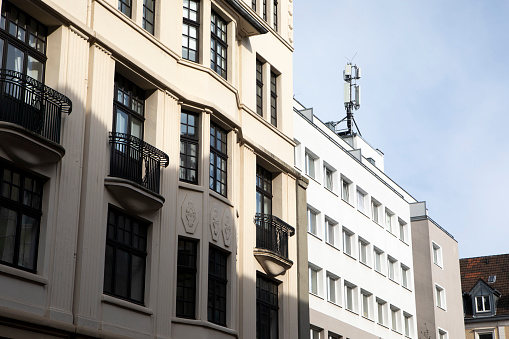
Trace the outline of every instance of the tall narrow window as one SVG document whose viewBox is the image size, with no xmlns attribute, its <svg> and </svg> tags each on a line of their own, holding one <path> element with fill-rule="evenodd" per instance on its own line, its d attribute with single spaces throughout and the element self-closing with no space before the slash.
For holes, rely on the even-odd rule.
<svg viewBox="0 0 509 339">
<path fill-rule="evenodd" d="M 226 131 L 215 124 L 211 122 L 210 151 L 210 169 L 209 188 L 226 197 L 227 193 L 227 135 Z"/>
<path fill-rule="evenodd" d="M 337 303 L 338 300 L 337 295 L 337 286 L 339 279 L 339 278 L 329 273 L 327 273 L 327 300 L 333 303 Z"/>
<path fill-rule="evenodd" d="M 399 309 L 391 305 L 390 310 L 391 308 L 392 331 L 393 330 L 399 332 L 399 321 L 400 323 L 399 316 Z"/>
<path fill-rule="evenodd" d="M 314 294 L 317 295 L 319 294 L 319 276 L 321 269 L 320 269 L 315 266 L 309 266 L 309 292 Z"/>
<path fill-rule="evenodd" d="M 256 281 L 256 298 L 257 302 L 256 307 L 256 337 L 259 339 L 277 339 L 279 330 L 278 327 L 278 282 L 275 281 L 258 274 Z"/>
<path fill-rule="evenodd" d="M 345 308 L 351 311 L 355 312 L 356 302 L 355 300 L 356 296 L 356 286 L 345 282 Z"/>
<path fill-rule="evenodd" d="M 386 326 L 385 325 L 386 322 L 385 317 L 385 312 L 386 302 L 378 298 L 376 299 L 377 307 L 377 318 L 378 324 Z"/>
<path fill-rule="evenodd" d="M 410 338 L 412 334 L 412 317 L 411 315 L 404 312 L 404 334 L 405 336 Z"/>
<path fill-rule="evenodd" d="M 378 224 L 379 222 L 379 214 L 380 204 L 379 204 L 374 200 L 371 201 L 371 202 L 372 220 L 376 223 Z"/>
<path fill-rule="evenodd" d="M 179 177 L 181 181 L 197 184 L 198 182 L 198 147 L 199 143 L 198 130 L 198 116 L 186 111 L 181 111 L 180 148 L 180 162 Z"/>
<path fill-rule="evenodd" d="M 178 244 L 177 275 L 176 308 L 176 316 L 184 318 L 195 319 L 196 297 L 197 256 L 197 241 L 179 237 Z"/>
<path fill-rule="evenodd" d="M 360 239 L 359 242 L 359 261 L 367 265 L 368 265 L 368 251 L 369 243 L 362 239 Z"/>
<path fill-rule="evenodd" d="M 272 174 L 268 171 L 259 165 L 257 165 L 256 174 L 256 213 L 263 214 L 272 214 Z"/>
<path fill-rule="evenodd" d="M 315 177 L 315 171 L 316 167 L 315 162 L 316 159 L 310 154 L 306 152 L 305 155 L 305 171 L 307 175 L 314 179 Z"/>
<path fill-rule="evenodd" d="M 392 227 L 392 215 L 387 209 L 385 212 L 386 230 L 392 233 L 393 232 Z"/>
<path fill-rule="evenodd" d="M 401 241 L 406 242 L 406 225 L 403 221 L 399 220 L 400 238 Z"/>
<path fill-rule="evenodd" d="M 350 182 L 347 181 L 343 179 L 341 181 L 341 194 L 342 200 L 347 201 L 345 202 L 350 202 L 350 198 L 349 194 L 350 188 Z"/>
<path fill-rule="evenodd" d="M 119 10 L 124 14 L 130 18 L 131 18 L 132 12 L 132 0 L 118 0 L 118 10 Z"/>
<path fill-rule="evenodd" d="M 221 250 L 212 246 L 209 246 L 209 263 L 208 286 L 208 321 L 222 326 L 226 326 L 226 311 L 227 289 L 227 262 L 228 254 Z"/>
<path fill-rule="evenodd" d="M 349 255 L 352 256 L 352 242 L 353 234 L 349 231 L 345 229 L 343 229 L 343 251 L 344 253 Z"/>
<path fill-rule="evenodd" d="M 183 21 L 182 44 L 182 56 L 183 58 L 191 61 L 198 62 L 199 54 L 198 55 L 199 37 L 199 6 L 200 4 L 198 0 L 183 0 Z"/>
<path fill-rule="evenodd" d="M 263 0 L 263 18 L 266 22 L 267 20 L 267 0 Z"/>
<path fill-rule="evenodd" d="M 333 170 L 325 166 L 324 168 L 325 176 L 325 180 L 324 184 L 327 189 L 331 191 L 333 191 L 334 187 L 333 178 Z"/>
<path fill-rule="evenodd" d="M 337 232 L 337 223 L 334 222 L 326 218 L 325 217 L 326 241 L 327 243 L 333 246 L 337 246 L 336 242 Z"/>
<path fill-rule="evenodd" d="M 382 266 L 383 258 L 382 260 L 383 253 L 384 252 L 380 250 L 375 248 L 374 251 L 374 268 L 377 272 L 382 273 Z"/>
<path fill-rule="evenodd" d="M 40 228 L 40 221 L 42 213 L 42 191 L 43 181 L 37 177 L 0 163 L 0 263 L 6 265 L 33 272 L 37 270 L 37 258 Z"/>
<path fill-rule="evenodd" d="M 476 308 L 477 312 L 487 312 L 491 311 L 490 302 L 490 297 L 487 295 L 484 295 L 480 296 L 476 296 L 475 299 Z"/>
<path fill-rule="evenodd" d="M 257 0 L 252 0 L 252 7 L 253 11 L 255 11 L 256 13 L 257 7 Z"/>
<path fill-rule="evenodd" d="M 136 138 L 143 139 L 144 108 L 145 98 L 145 93 L 143 90 L 121 75 L 117 73 L 115 76 L 115 87 L 114 110 L 113 129 L 116 133 L 120 133 L 136 137 Z"/>
<path fill-rule="evenodd" d="M 366 194 L 359 190 L 357 190 L 357 204 L 358 202 L 357 207 L 360 212 L 365 213 L 365 206 Z"/>
<path fill-rule="evenodd" d="M 155 15 L 154 17 L 155 9 L 155 0 L 144 0 L 143 3 L 143 13 L 142 24 L 143 28 L 149 32 L 149 33 L 154 34 L 154 27 Z"/>
<path fill-rule="evenodd" d="M 257 113 L 261 116 L 263 116 L 263 63 L 259 60 L 257 58 L 256 63 L 256 103 Z"/>
<path fill-rule="evenodd" d="M 222 77 L 226 79 L 227 77 L 227 47 L 228 49 L 227 40 L 227 22 L 216 13 L 212 11 L 211 18 L 211 68 Z"/>
<path fill-rule="evenodd" d="M 36 20 L 32 18 L 22 11 L 5 0 L 2 5 L 2 22 L 0 26 L 0 68 L 25 74 L 38 81 L 44 83 L 46 56 L 47 28 Z M 6 88 L 3 90 L 13 97 L 19 98 L 21 97 L 17 86 L 10 90 Z"/>
<path fill-rule="evenodd" d="M 433 260 L 434 264 L 438 265 L 438 266 L 442 267 L 442 251 L 440 246 L 434 242 L 432 242 Z"/>
<path fill-rule="evenodd" d="M 402 264 L 401 265 L 402 281 L 401 283 L 403 287 L 408 288 L 409 288 L 409 268 L 406 266 Z"/>
<path fill-rule="evenodd" d="M 278 29 L 278 1 L 276 0 L 274 0 L 273 5 L 274 5 L 273 10 L 274 17 L 272 18 L 274 19 L 273 26 L 275 31 L 279 30 Z"/>
<path fill-rule="evenodd" d="M 371 312 L 372 314 L 371 307 L 371 300 L 372 294 L 366 291 L 362 290 L 361 289 L 362 305 L 362 316 L 366 318 L 371 319 Z"/>
<path fill-rule="evenodd" d="M 312 210 L 309 207 L 307 211 L 308 221 L 308 232 L 309 232 L 315 235 L 318 235 L 317 224 L 317 213 Z"/>
<path fill-rule="evenodd" d="M 277 126 L 277 75 L 273 72 L 271 72 L 271 124 L 275 126 Z"/>
<path fill-rule="evenodd" d="M 144 303 L 145 273 L 147 250 L 147 231 L 148 225 L 141 221 L 131 217 L 114 209 L 110 208 L 108 212 L 108 216 L 104 279 L 104 292 L 108 294 L 141 304 Z"/>
<path fill-rule="evenodd" d="M 392 258 L 393 257 L 388 256 L 388 276 L 391 280 L 395 281 L 396 277 L 395 275 L 396 273 L 396 259 Z"/>
</svg>

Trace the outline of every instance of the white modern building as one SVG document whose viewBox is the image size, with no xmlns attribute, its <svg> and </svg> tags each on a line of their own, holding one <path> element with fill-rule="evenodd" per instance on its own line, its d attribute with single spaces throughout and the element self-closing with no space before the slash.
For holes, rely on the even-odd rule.
<svg viewBox="0 0 509 339">
<path fill-rule="evenodd" d="M 413 198 L 384 174 L 384 160 L 382 151 L 373 148 L 357 134 L 342 138 L 316 117 L 311 109 L 307 109 L 299 103 L 295 102 L 294 134 L 296 139 L 295 165 L 310 181 L 307 191 L 309 301 L 310 310 L 311 338 L 417 338 L 416 313 L 409 202 L 416 202 Z"/>
</svg>

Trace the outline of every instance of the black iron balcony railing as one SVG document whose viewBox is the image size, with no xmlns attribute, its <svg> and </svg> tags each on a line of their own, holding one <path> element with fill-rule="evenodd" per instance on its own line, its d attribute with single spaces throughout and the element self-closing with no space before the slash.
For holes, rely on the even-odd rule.
<svg viewBox="0 0 509 339">
<path fill-rule="evenodd" d="M 126 179 L 136 183 L 156 193 L 159 193 L 160 179 L 160 166 L 168 167 L 169 162 L 169 158 L 167 154 L 138 138 L 127 134 L 122 133 L 110 132 L 111 155 L 110 170 L 110 176 Z"/>
<path fill-rule="evenodd" d="M 61 118 L 62 113 L 70 114 L 72 109 L 72 103 L 69 98 L 36 80 L 22 73 L 10 70 L 0 69 L 0 121 L 10 122 L 16 124 L 59 144 L 60 142 Z"/>
<path fill-rule="evenodd" d="M 256 227 L 256 247 L 262 249 L 270 250 L 287 259 L 288 259 L 288 238 L 294 235 L 295 231 L 294 228 L 275 216 L 267 214 L 261 214 L 257 213 L 254 220 Z"/>
</svg>

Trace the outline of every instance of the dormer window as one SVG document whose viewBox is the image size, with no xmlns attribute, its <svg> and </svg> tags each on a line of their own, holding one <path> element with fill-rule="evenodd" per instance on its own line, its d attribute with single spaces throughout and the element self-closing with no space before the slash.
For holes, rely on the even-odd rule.
<svg viewBox="0 0 509 339">
<path fill-rule="evenodd" d="M 475 298 L 476 308 L 477 312 L 487 312 L 491 311 L 490 303 L 490 299 L 489 296 L 485 295 L 481 296 L 476 296 Z"/>
</svg>

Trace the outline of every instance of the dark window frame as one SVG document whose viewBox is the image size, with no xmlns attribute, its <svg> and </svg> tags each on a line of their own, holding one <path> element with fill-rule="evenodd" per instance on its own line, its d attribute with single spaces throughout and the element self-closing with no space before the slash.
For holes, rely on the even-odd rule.
<svg viewBox="0 0 509 339">
<path fill-rule="evenodd" d="M 228 24 L 221 16 L 214 11 L 212 11 L 211 16 L 211 69 L 225 79 L 227 79 L 227 64 L 228 60 L 227 56 L 228 52 L 227 28 Z M 218 64 L 218 58 L 220 62 Z M 224 67 L 222 66 L 224 63 Z M 224 29 L 223 31 L 222 26 Z"/>
<path fill-rule="evenodd" d="M 257 59 L 256 62 L 256 108 L 257 108 L 256 112 L 261 116 L 263 116 L 263 64 L 264 64 L 261 60 Z"/>
<path fill-rule="evenodd" d="M 182 110 L 181 113 L 181 120 L 180 127 L 181 125 L 180 140 L 180 155 L 179 176 L 179 180 L 185 182 L 193 184 L 198 184 L 199 178 L 199 155 L 200 151 L 199 142 L 199 115 L 190 111 Z M 189 121 L 189 115 L 194 117 L 195 124 L 191 125 L 188 123 L 182 123 L 184 114 L 186 115 L 186 121 Z M 194 157 L 191 153 L 192 146 L 196 147 L 196 154 Z M 194 136 L 188 133 L 191 126 L 195 131 Z M 195 170 L 196 177 L 193 179 L 190 173 Z M 195 158 L 195 167 L 191 167 L 192 162 L 192 158 Z M 184 170 L 185 175 L 182 177 L 182 170 Z M 182 133 L 183 127 L 186 131 L 186 133 Z"/>
<path fill-rule="evenodd" d="M 229 253 L 209 243 L 209 256 L 208 279 L 208 292 L 207 315 L 208 322 L 223 326 L 227 325 L 226 317 L 227 313 L 227 307 L 228 267 Z"/>
<path fill-rule="evenodd" d="M 256 12 L 257 2 L 257 0 L 252 0 L 251 8 Z"/>
<path fill-rule="evenodd" d="M 113 131 L 117 132 L 117 110 L 127 114 L 128 121 L 127 122 L 127 130 L 126 134 L 132 135 L 131 127 L 133 120 L 139 122 L 141 127 L 139 139 L 143 140 L 144 132 L 145 110 L 145 106 L 146 92 L 119 73 L 116 73 L 114 83 L 114 98 L 113 127 Z M 121 94 L 123 98 L 123 102 L 118 99 Z M 136 108 L 138 105 L 138 111 Z"/>
<path fill-rule="evenodd" d="M 267 0 L 263 0 L 263 18 L 266 22 L 267 20 Z"/>
<path fill-rule="evenodd" d="M 118 10 L 130 18 L 132 18 L 132 0 L 118 0 Z"/>
<path fill-rule="evenodd" d="M 267 170 L 263 167 L 257 164 L 256 167 L 256 186 L 257 202 L 259 197 L 262 199 L 261 204 L 261 210 L 257 209 L 257 213 L 272 215 L 272 201 L 273 197 L 272 192 L 272 182 L 273 178 L 272 173 Z M 265 211 L 264 206 L 264 202 L 266 198 L 270 203 L 269 211 Z"/>
<path fill-rule="evenodd" d="M 145 295 L 146 277 L 148 234 L 149 223 L 129 215 L 110 205 L 108 209 L 104 272 L 104 277 L 103 290 L 105 294 L 144 306 Z M 141 298 L 137 299 L 132 296 L 133 292 L 133 256 L 142 259 L 142 277 L 140 289 L 136 292 L 140 293 Z M 117 276 L 120 269 L 117 262 L 119 252 L 127 253 L 127 277 L 123 277 L 126 284 L 126 292 L 118 291 L 117 279 L 122 277 Z M 109 249 L 111 249 L 111 259 L 109 255 Z M 126 241 L 128 236 L 132 237 Z M 134 245 L 137 241 L 138 246 Z M 138 227 L 138 233 L 135 232 Z"/>
<path fill-rule="evenodd" d="M 262 273 L 257 272 L 256 281 L 256 335 L 257 339 L 278 339 L 279 335 L 279 286 L 281 282 L 270 278 Z M 271 334 L 270 330 L 272 326 L 271 326 L 270 321 L 275 321 L 277 332 Z M 265 322 L 268 318 L 269 323 Z"/>
<path fill-rule="evenodd" d="M 31 57 L 42 64 L 42 74 L 38 81 L 44 84 L 45 74 L 47 43 L 48 28 L 38 21 L 7 1 L 3 1 L 1 11 L 0 34 L 0 40 L 2 40 L 3 45 L 0 51 L 0 68 L 7 68 L 8 45 L 10 45 L 22 52 L 23 52 L 23 66 L 19 73 L 28 75 L 28 58 Z M 22 25 L 19 21 L 24 21 L 24 28 L 20 28 Z M 22 39 L 18 38 L 21 36 L 25 37 Z M 17 34 L 14 37 L 13 33 Z"/>
<path fill-rule="evenodd" d="M 187 41 L 187 47 L 182 45 L 182 57 L 187 60 L 195 62 L 199 62 L 199 41 L 200 33 L 199 35 L 200 23 L 200 0 L 189 0 L 189 7 L 185 7 L 185 3 L 183 6 L 183 9 L 188 11 L 188 13 L 195 12 L 196 20 L 192 20 L 188 14 L 187 18 L 184 14 L 183 17 L 183 25 L 187 32 L 185 35 L 183 30 L 182 35 Z M 196 40 L 196 48 L 195 50 L 189 47 L 191 40 Z M 193 38 L 190 34 L 191 27 L 196 30 L 196 38 Z M 196 11 L 192 10 L 191 3 L 196 3 Z M 190 51 L 195 52 L 195 58 L 190 58 Z"/>
<path fill-rule="evenodd" d="M 277 7 L 278 5 L 278 1 L 276 0 L 274 0 L 273 5 L 273 20 L 274 18 L 273 27 L 276 32 L 277 32 L 278 28 L 278 11 Z"/>
<path fill-rule="evenodd" d="M 156 0 L 147 0 L 143 0 L 143 9 L 142 26 L 145 30 L 153 35 L 154 35 L 155 29 L 155 12 Z M 148 13 L 151 13 L 152 19 L 153 20 L 148 20 Z M 152 10 L 148 5 L 148 1 L 150 1 L 152 5 Z M 148 24 L 149 26 L 146 25 Z"/>
<path fill-rule="evenodd" d="M 275 72 L 271 71 L 271 124 L 275 126 L 277 126 L 277 101 L 278 97 L 277 92 L 277 80 L 278 76 Z"/>
<path fill-rule="evenodd" d="M 197 274 L 198 246 L 199 240 L 183 237 L 178 237 L 177 271 L 176 304 L 176 316 L 181 318 L 196 319 L 197 284 Z M 183 260 L 185 255 L 188 260 Z"/>
<path fill-rule="evenodd" d="M 14 244 L 11 262 L 0 259 L 0 264 L 12 267 L 29 272 L 36 273 L 37 269 L 39 243 L 41 226 L 42 208 L 43 188 L 45 181 L 44 179 L 4 162 L 0 162 L 0 210 L 9 210 L 16 213 Z M 35 233 L 31 236 L 35 243 L 31 249 L 30 257 L 31 267 L 27 267 L 27 265 L 20 264 L 21 233 L 25 230 L 23 227 L 23 216 L 33 219 L 36 225 Z M 13 198 L 13 194 L 17 194 L 17 198 Z M 5 247 L 5 239 L 1 244 Z M 10 171 L 9 179 L 6 177 Z M 17 179 L 14 178 L 17 173 Z M 27 200 L 31 201 L 27 204 Z"/>
<path fill-rule="evenodd" d="M 227 131 L 211 121 L 210 134 L 210 156 L 209 179 L 209 188 L 227 198 L 227 163 L 228 159 L 227 150 Z M 224 161 L 224 170 L 221 165 Z"/>
</svg>

